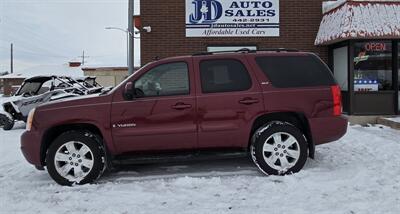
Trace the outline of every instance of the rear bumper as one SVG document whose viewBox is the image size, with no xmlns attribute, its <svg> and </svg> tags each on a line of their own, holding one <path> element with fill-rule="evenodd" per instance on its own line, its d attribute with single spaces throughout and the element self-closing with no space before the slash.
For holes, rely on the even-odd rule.
<svg viewBox="0 0 400 214">
<path fill-rule="evenodd" d="M 37 167 L 41 167 L 44 165 L 41 163 L 40 152 L 40 138 L 38 132 L 26 131 L 22 134 L 21 139 L 21 150 L 26 160 Z"/>
<path fill-rule="evenodd" d="M 348 122 L 346 118 L 342 116 L 337 117 L 315 118 L 310 119 L 309 121 L 312 134 L 312 137 L 315 145 L 326 143 L 338 140 L 339 139 L 345 134 L 347 130 Z"/>
</svg>

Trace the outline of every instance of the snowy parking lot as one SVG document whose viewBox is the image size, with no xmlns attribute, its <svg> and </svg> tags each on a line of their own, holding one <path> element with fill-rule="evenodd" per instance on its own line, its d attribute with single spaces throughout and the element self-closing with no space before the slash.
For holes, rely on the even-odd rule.
<svg viewBox="0 0 400 214">
<path fill-rule="evenodd" d="M 142 165 L 125 167 L 100 179 L 97 184 L 69 187 L 63 187 L 56 184 L 45 171 L 38 171 L 25 161 L 19 149 L 19 136 L 24 131 L 22 127 L 7 132 L 0 130 L 0 213 L 154 213 L 320 213 L 400 213 L 400 131 L 380 126 L 367 127 L 350 126 L 345 137 L 336 142 L 317 147 L 315 160 L 309 159 L 304 169 L 299 173 L 288 176 L 262 176 L 248 159 L 237 159 L 191 163 Z"/>
</svg>

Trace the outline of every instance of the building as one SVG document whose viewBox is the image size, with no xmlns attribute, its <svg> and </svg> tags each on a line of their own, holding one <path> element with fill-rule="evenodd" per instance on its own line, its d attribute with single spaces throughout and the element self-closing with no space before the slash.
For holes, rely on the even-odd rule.
<svg viewBox="0 0 400 214">
<path fill-rule="evenodd" d="M 111 66 L 98 67 L 94 66 L 90 66 L 88 67 L 81 68 L 84 72 L 85 77 L 86 76 L 97 76 L 96 81 L 103 86 L 115 86 L 124 80 L 128 75 L 128 71 L 127 67 Z"/>
<path fill-rule="evenodd" d="M 337 1 L 339 2 L 326 3 L 323 12 L 324 13 L 315 43 L 316 45 L 328 47 L 329 64 L 334 73 L 336 79 L 340 85 L 342 90 L 344 106 L 344 111 L 350 114 L 366 115 L 385 114 L 399 114 L 400 105 L 399 92 L 400 73 L 399 71 L 400 57 L 399 52 L 400 42 L 400 1 Z"/>
<path fill-rule="evenodd" d="M 255 1 L 231 0 L 172 0 L 163 2 L 156 0 L 141 1 L 140 10 L 141 32 L 141 63 L 147 63 L 155 59 L 179 55 L 184 55 L 210 51 L 242 49 L 291 48 L 317 53 L 331 68 L 343 89 L 344 111 L 350 114 L 399 114 L 399 86 L 398 82 L 400 25 L 400 0 L 371 0 L 367 1 L 359 0 L 345 0 L 326 2 L 319 0 L 259 0 Z"/>
<path fill-rule="evenodd" d="M 4 94 L 4 95 L 8 96 L 14 93 L 22 83 L 23 82 L 25 78 L 21 77 L 21 78 L 16 76 L 10 77 L 6 77 L 0 76 L 0 94 Z"/>
<path fill-rule="evenodd" d="M 97 76 L 96 81 L 103 86 L 115 86 L 117 85 L 125 79 L 128 75 L 128 69 L 127 67 L 117 66 L 89 66 L 87 67 L 83 67 L 82 69 L 84 73 L 85 76 Z M 136 67 L 135 66 L 134 71 L 136 71 L 140 67 Z"/>
<path fill-rule="evenodd" d="M 254 6 L 242 5 L 249 7 L 246 9 L 233 9 L 236 11 L 262 11 L 258 13 L 275 10 L 275 17 L 269 17 L 260 16 L 251 19 L 245 16 L 235 18 L 233 17 L 220 17 L 222 23 L 227 23 L 225 22 L 250 24 L 255 22 L 271 24 L 273 26 L 262 26 L 243 28 L 237 28 L 246 30 L 241 33 L 224 34 L 207 36 L 196 31 L 198 29 L 205 31 L 212 28 L 201 28 L 193 29 L 196 25 L 200 25 L 207 20 L 189 22 L 190 15 L 195 14 L 195 3 L 200 2 L 208 2 L 237 3 L 249 1 L 224 0 L 209 0 L 205 1 L 199 0 L 171 0 L 165 3 L 155 0 L 141 1 L 140 10 L 142 27 L 151 26 L 151 32 L 141 32 L 141 60 L 143 64 L 152 61 L 156 58 L 205 52 L 208 50 L 225 50 L 225 47 L 231 47 L 236 48 L 247 47 L 260 49 L 269 48 L 295 48 L 318 53 L 322 58 L 327 60 L 328 56 L 328 48 L 313 45 L 317 34 L 322 16 L 322 0 L 272 0 L 268 1 L 264 0 L 256 1 L 251 2 L 272 2 L 265 8 L 258 5 L 259 9 L 255 9 Z M 251 35 L 245 34 L 247 30 L 255 30 L 265 33 L 262 37 L 255 32 Z M 215 15 L 210 8 L 210 14 L 209 19 L 213 19 Z M 229 29 L 222 25 L 220 29 Z M 213 22 L 218 24 L 220 20 Z M 218 30 L 214 26 L 213 30 Z M 270 18 L 270 22 L 266 21 Z M 230 29 L 236 30 L 234 27 Z"/>
</svg>

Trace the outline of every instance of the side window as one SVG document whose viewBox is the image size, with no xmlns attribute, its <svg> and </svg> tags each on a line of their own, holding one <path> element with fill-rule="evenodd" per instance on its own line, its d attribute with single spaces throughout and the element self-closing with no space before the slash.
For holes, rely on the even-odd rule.
<svg viewBox="0 0 400 214">
<path fill-rule="evenodd" d="M 189 94 L 189 77 L 187 64 L 183 62 L 178 62 L 176 63 L 172 63 L 160 65 L 148 71 L 137 80 L 134 85 L 135 89 L 140 89 L 143 93 L 144 97 L 162 96 L 181 95 L 185 95 Z"/>
<path fill-rule="evenodd" d="M 200 71 L 202 92 L 205 93 L 231 92 L 236 91 L 242 91 L 250 89 L 251 85 L 252 85 L 250 76 L 244 65 L 238 60 L 208 60 L 200 62 Z"/>
<path fill-rule="evenodd" d="M 324 86 L 331 85 L 335 84 L 335 81 L 330 70 L 328 68 L 319 58 L 314 55 L 307 55 L 303 56 L 264 56 L 256 58 L 256 62 L 262 71 L 271 82 L 274 87 L 282 88 L 299 87 L 303 87 Z"/>
</svg>

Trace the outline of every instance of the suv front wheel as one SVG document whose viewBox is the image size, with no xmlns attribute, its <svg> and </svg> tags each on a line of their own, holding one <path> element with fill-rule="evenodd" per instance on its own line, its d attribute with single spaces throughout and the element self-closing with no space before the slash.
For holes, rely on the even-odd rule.
<svg viewBox="0 0 400 214">
<path fill-rule="evenodd" d="M 257 130 L 253 136 L 250 150 L 253 161 L 262 172 L 268 175 L 281 175 L 295 173 L 301 170 L 305 164 L 308 156 L 308 149 L 306 140 L 302 132 L 297 128 L 289 123 L 276 121 L 278 122 L 272 122 Z"/>
<path fill-rule="evenodd" d="M 96 135 L 86 131 L 67 131 L 56 138 L 49 148 L 46 157 L 46 163 L 48 172 L 53 179 L 59 184 L 64 185 L 83 184 L 92 182 L 101 176 L 105 168 L 105 153 L 100 140 Z"/>
</svg>

